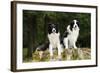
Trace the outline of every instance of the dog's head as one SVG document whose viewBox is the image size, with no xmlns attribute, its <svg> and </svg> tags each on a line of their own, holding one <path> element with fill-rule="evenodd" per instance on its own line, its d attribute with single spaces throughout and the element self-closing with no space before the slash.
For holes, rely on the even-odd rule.
<svg viewBox="0 0 100 73">
<path fill-rule="evenodd" d="M 79 21 L 75 20 L 73 20 L 70 25 L 70 29 L 73 30 L 74 29 L 75 30 L 79 30 Z"/>
<path fill-rule="evenodd" d="M 52 23 L 48 24 L 48 32 L 49 34 L 54 33 L 58 33 L 58 25 L 56 24 L 50 24 Z"/>
</svg>

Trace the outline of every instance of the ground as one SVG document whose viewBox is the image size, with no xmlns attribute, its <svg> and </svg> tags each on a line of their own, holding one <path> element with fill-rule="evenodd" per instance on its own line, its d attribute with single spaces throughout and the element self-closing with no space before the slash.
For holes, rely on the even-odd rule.
<svg viewBox="0 0 100 73">
<path fill-rule="evenodd" d="M 79 48 L 81 49 L 76 50 L 78 49 L 71 49 L 70 52 L 72 53 L 68 53 L 68 51 L 64 50 L 62 53 L 62 60 L 61 58 L 62 61 L 73 60 L 84 60 L 91 59 L 91 49 L 89 48 Z M 27 58 L 23 60 L 25 61 L 23 62 L 42 62 L 40 61 L 45 62 L 51 61 L 50 60 L 49 52 L 47 49 L 45 52 L 41 52 L 43 55 L 41 59 L 39 55 L 40 53 L 40 51 L 35 51 L 32 55 L 32 59 L 28 60 Z M 57 50 L 54 50 L 54 60 L 57 61 L 58 60 L 57 57 Z"/>
</svg>

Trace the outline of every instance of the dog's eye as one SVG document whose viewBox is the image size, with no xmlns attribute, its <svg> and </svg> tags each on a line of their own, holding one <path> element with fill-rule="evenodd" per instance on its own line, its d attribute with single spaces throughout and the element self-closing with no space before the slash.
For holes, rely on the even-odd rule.
<svg viewBox="0 0 100 73">
<path fill-rule="evenodd" d="M 78 24 L 79 24 L 79 22 L 75 22 Z"/>
<path fill-rule="evenodd" d="M 77 22 L 78 27 L 79 26 L 79 22 Z"/>
</svg>

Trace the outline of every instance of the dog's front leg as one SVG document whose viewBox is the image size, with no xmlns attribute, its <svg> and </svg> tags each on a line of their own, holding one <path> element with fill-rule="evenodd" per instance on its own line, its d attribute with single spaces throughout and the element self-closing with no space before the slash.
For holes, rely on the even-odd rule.
<svg viewBox="0 0 100 73">
<path fill-rule="evenodd" d="M 58 45 L 58 60 L 61 60 L 62 56 L 61 58 L 62 49 L 60 43 Z"/>
<path fill-rule="evenodd" d="M 51 44 L 50 43 L 49 47 L 50 59 L 51 61 L 53 58 L 53 48 Z"/>
<path fill-rule="evenodd" d="M 76 44 L 75 42 L 73 45 L 74 49 L 77 49 Z"/>
<path fill-rule="evenodd" d="M 68 38 L 64 38 L 64 42 L 63 40 L 65 48 L 66 49 L 68 49 Z"/>
</svg>

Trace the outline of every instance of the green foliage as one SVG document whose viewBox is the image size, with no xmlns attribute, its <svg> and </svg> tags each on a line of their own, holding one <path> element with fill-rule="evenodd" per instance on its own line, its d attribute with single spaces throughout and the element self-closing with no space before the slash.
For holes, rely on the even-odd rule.
<svg viewBox="0 0 100 73">
<path fill-rule="evenodd" d="M 23 48 L 27 48 L 27 56 L 31 57 L 32 59 L 32 52 L 35 51 L 36 47 L 48 40 L 47 35 L 47 27 L 48 25 L 46 24 L 51 23 L 56 23 L 58 24 L 61 35 L 62 36 L 67 26 L 68 25 L 69 25 L 72 20 L 75 19 L 79 20 L 80 24 L 80 33 L 77 44 L 78 47 L 85 47 L 92 48 L 89 46 L 91 46 L 90 42 L 91 44 L 91 15 L 88 13 L 76 13 L 66 12 L 62 12 L 46 11 L 35 11 L 27 10 L 23 10 Z"/>
</svg>

